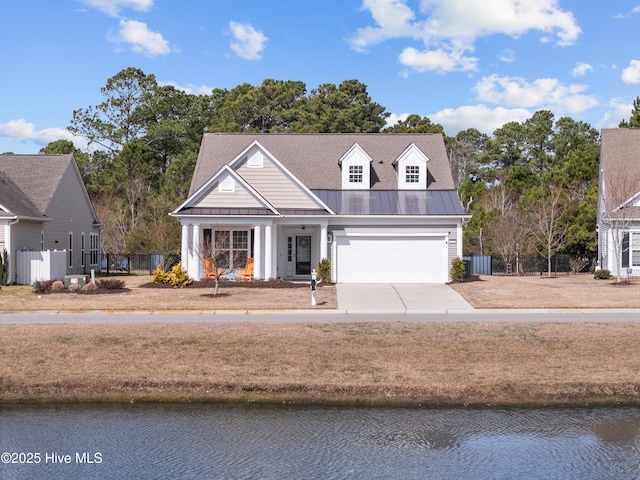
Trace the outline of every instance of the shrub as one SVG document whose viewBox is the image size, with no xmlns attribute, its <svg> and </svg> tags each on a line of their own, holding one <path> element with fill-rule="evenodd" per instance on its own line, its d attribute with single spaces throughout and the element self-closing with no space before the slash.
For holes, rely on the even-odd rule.
<svg viewBox="0 0 640 480">
<path fill-rule="evenodd" d="M 64 282 L 60 280 L 57 280 L 53 282 L 51 286 L 51 291 L 54 292 L 60 292 L 65 290 Z"/>
<path fill-rule="evenodd" d="M 68 289 L 69 289 L 70 292 L 78 292 L 80 289 L 81 288 L 78 283 L 73 283 L 71 284 L 70 284 Z"/>
<path fill-rule="evenodd" d="M 47 293 L 51 292 L 52 288 L 52 284 L 54 283 L 54 280 L 42 280 L 40 281 L 36 281 L 33 283 L 32 290 L 35 293 L 41 294 L 43 293 Z"/>
<path fill-rule="evenodd" d="M 607 269 L 601 269 L 596 271 L 595 270 L 594 277 L 597 279 L 603 280 L 610 279 L 611 276 L 611 272 Z"/>
<path fill-rule="evenodd" d="M 82 287 L 82 292 L 88 292 L 96 290 L 98 288 L 96 284 L 92 282 L 89 282 Z"/>
<path fill-rule="evenodd" d="M 159 265 L 158 265 L 152 274 L 152 282 L 155 284 L 163 284 L 167 283 L 171 281 L 171 275 Z"/>
<path fill-rule="evenodd" d="M 192 283 L 192 281 L 189 277 L 186 271 L 182 268 L 181 263 L 179 263 L 172 267 L 171 274 L 171 282 L 175 288 L 183 288 Z"/>
<path fill-rule="evenodd" d="M 6 249 L 2 249 L 4 250 L 0 256 L 0 288 L 7 283 L 8 277 L 8 254 Z"/>
<path fill-rule="evenodd" d="M 125 288 L 125 283 L 123 280 L 115 279 L 102 279 L 97 282 L 97 287 L 101 289 L 112 290 L 122 289 Z"/>
<path fill-rule="evenodd" d="M 329 258 L 324 258 L 319 262 L 317 271 L 318 279 L 323 282 L 328 283 L 331 281 L 331 266 Z"/>
<path fill-rule="evenodd" d="M 457 282 L 462 282 L 465 277 L 465 267 L 464 263 L 462 259 L 457 257 L 452 260 L 451 264 L 450 275 L 452 281 Z"/>
</svg>

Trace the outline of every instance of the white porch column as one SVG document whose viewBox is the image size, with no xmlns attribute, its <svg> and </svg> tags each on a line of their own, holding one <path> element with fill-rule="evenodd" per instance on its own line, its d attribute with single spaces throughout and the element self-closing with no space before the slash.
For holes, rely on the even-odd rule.
<svg viewBox="0 0 640 480">
<path fill-rule="evenodd" d="M 265 261 L 264 278 L 267 280 L 273 277 L 273 273 L 272 240 L 272 225 L 265 225 Z"/>
<path fill-rule="evenodd" d="M 181 252 L 181 264 L 183 269 L 189 272 L 189 224 L 182 224 L 182 229 Z"/>
<path fill-rule="evenodd" d="M 261 231 L 261 225 L 255 225 L 254 228 L 254 279 L 263 279 L 263 272 L 262 268 L 263 256 L 262 252 Z"/>
<path fill-rule="evenodd" d="M 326 258 L 328 258 L 328 253 L 327 246 L 328 248 L 327 237 L 327 225 L 325 224 L 321 224 L 320 237 L 320 260 L 322 260 Z"/>
<path fill-rule="evenodd" d="M 199 280 L 202 276 L 201 259 L 200 224 L 194 224 L 193 226 L 192 243 L 193 247 L 189 264 L 189 268 L 188 272 L 190 277 L 195 280 Z"/>
<path fill-rule="evenodd" d="M 457 227 L 457 256 L 462 259 L 463 255 L 463 230 L 462 223 L 459 223 Z"/>
</svg>

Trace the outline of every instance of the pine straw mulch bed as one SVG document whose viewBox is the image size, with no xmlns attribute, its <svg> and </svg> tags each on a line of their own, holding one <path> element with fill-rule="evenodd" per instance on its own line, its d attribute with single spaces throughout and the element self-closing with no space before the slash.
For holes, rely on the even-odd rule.
<svg viewBox="0 0 640 480">
<path fill-rule="evenodd" d="M 89 292 L 63 290 L 59 292 L 43 293 L 33 293 L 30 286 L 8 286 L 0 290 L 0 312 L 9 313 L 27 311 L 57 311 L 74 312 L 97 311 L 195 311 L 207 312 L 226 310 L 242 311 L 262 310 L 337 309 L 336 285 L 321 284 L 317 294 L 317 305 L 312 308 L 309 284 L 278 280 L 243 282 L 220 281 L 218 294 L 214 295 L 214 281 L 210 279 L 195 282 L 184 288 L 176 288 L 171 284 L 154 284 L 149 276 L 133 277 L 121 277 L 125 282 L 125 288 L 113 289 L 99 288 Z"/>
</svg>

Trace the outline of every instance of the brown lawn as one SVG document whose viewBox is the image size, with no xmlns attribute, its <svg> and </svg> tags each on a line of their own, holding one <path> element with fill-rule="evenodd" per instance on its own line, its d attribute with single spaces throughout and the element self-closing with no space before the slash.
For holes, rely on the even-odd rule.
<svg viewBox="0 0 640 480">
<path fill-rule="evenodd" d="M 151 283 L 151 276 L 118 277 L 125 282 L 125 291 L 86 294 L 66 292 L 36 295 L 29 286 L 8 286 L 0 289 L 0 312 L 23 311 L 118 311 L 137 310 L 160 311 L 166 310 L 175 311 L 185 310 L 198 311 L 233 310 L 322 309 L 337 309 L 335 286 L 323 285 L 317 290 L 317 307 L 311 307 L 311 294 L 308 285 L 299 285 L 294 288 L 257 288 L 258 282 L 228 286 L 221 285 L 218 296 L 213 296 L 213 287 L 197 288 L 190 286 L 183 288 L 144 288 L 143 285 Z"/>
<path fill-rule="evenodd" d="M 640 279 L 634 279 L 630 282 L 616 283 L 616 279 L 606 280 L 597 280 L 589 274 L 553 277 L 539 276 L 480 276 L 470 281 L 451 285 L 472 305 L 480 309 L 503 308 L 511 309 L 554 308 L 580 309 L 585 308 L 640 308 Z"/>
</svg>

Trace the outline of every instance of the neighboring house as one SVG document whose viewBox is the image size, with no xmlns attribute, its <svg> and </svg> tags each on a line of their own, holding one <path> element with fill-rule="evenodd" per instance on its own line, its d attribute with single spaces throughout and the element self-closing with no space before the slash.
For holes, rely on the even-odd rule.
<svg viewBox="0 0 640 480">
<path fill-rule="evenodd" d="M 0 156 L 0 251 L 7 249 L 10 267 L 9 283 L 16 282 L 16 252 L 22 250 L 44 251 L 49 250 L 67 250 L 67 274 L 82 273 L 99 264 L 100 242 L 99 223 L 85 187 L 73 155 L 20 155 L 6 154 Z"/>
<path fill-rule="evenodd" d="M 600 268 L 610 270 L 614 276 L 640 275 L 640 128 L 614 128 L 601 130 L 600 174 L 598 206 L 598 255 Z"/>
<path fill-rule="evenodd" d="M 451 259 L 462 256 L 462 225 L 467 218 L 454 186 L 442 135 L 438 134 L 236 134 L 210 133 L 204 135 L 187 200 L 170 214 L 180 220 L 182 227 L 182 261 L 191 278 L 203 277 L 207 250 L 224 251 L 233 270 L 244 268 L 247 258 L 253 258 L 253 272 L 256 279 L 278 278 L 307 280 L 322 258 L 331 259 L 332 281 L 343 283 L 443 283 L 448 281 Z"/>
</svg>

